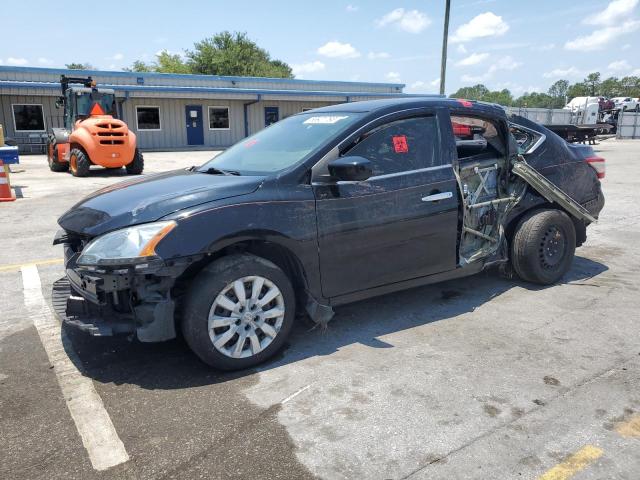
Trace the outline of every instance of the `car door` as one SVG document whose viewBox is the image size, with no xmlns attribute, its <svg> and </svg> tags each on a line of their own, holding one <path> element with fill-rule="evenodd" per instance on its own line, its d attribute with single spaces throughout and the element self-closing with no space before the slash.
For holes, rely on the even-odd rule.
<svg viewBox="0 0 640 480">
<path fill-rule="evenodd" d="M 333 297 L 388 284 L 441 272 L 455 268 L 458 209 L 457 185 L 451 162 L 452 154 L 446 144 L 441 141 L 438 117 L 434 113 L 395 119 L 363 131 L 352 145 L 341 152 L 340 156 L 351 155 L 366 157 L 372 164 L 374 175 L 365 181 L 351 182 L 313 181 L 316 203 L 320 265 L 323 293 L 327 297 Z"/>
</svg>

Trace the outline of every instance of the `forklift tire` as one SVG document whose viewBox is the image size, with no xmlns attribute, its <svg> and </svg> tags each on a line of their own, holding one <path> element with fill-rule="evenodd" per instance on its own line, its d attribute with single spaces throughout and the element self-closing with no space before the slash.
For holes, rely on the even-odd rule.
<svg viewBox="0 0 640 480">
<path fill-rule="evenodd" d="M 554 209 L 535 210 L 521 220 L 516 228 L 511 247 L 511 262 L 515 271 L 522 280 L 543 285 L 549 285 L 558 281 L 570 268 L 573 260 L 576 246 L 576 234 L 574 224 L 567 214 L 562 211 Z"/>
<path fill-rule="evenodd" d="M 69 164 L 70 170 L 73 176 L 78 177 L 85 177 L 89 175 L 90 169 L 90 163 L 88 158 L 84 151 L 78 148 L 75 148 L 70 151 Z"/>
<path fill-rule="evenodd" d="M 58 152 L 55 144 L 51 143 L 48 143 L 47 148 L 47 158 L 49 166 L 51 171 L 56 172 L 63 172 L 68 171 L 70 165 L 66 162 L 62 163 L 58 161 Z"/>
<path fill-rule="evenodd" d="M 127 174 L 134 175 L 138 175 L 142 173 L 144 168 L 144 161 L 143 156 L 137 148 L 136 148 L 133 159 L 130 163 L 126 165 Z"/>
</svg>

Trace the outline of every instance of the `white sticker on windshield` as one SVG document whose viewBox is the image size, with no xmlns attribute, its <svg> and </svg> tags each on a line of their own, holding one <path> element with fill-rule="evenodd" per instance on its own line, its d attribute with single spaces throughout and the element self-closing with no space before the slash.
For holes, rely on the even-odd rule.
<svg viewBox="0 0 640 480">
<path fill-rule="evenodd" d="M 307 124 L 334 124 L 341 120 L 348 118 L 348 116 L 315 116 L 309 118 L 302 123 Z"/>
</svg>

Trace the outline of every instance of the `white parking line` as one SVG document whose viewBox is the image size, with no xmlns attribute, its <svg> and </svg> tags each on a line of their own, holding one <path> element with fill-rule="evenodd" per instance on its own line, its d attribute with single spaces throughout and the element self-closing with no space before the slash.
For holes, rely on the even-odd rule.
<svg viewBox="0 0 640 480">
<path fill-rule="evenodd" d="M 300 388 L 300 389 L 284 399 L 280 403 L 284 405 L 305 391 L 310 388 L 310 384 L 304 387 Z"/>
<path fill-rule="evenodd" d="M 94 469 L 104 470 L 129 460 L 128 454 L 116 431 L 99 395 L 96 391 L 91 380 L 80 373 L 73 362 L 79 365 L 79 361 L 59 323 L 54 317 L 43 296 L 38 271 L 35 264 L 21 267 L 23 286 L 24 302 L 30 318 L 36 328 L 50 362 L 53 366 L 66 403 Z"/>
</svg>

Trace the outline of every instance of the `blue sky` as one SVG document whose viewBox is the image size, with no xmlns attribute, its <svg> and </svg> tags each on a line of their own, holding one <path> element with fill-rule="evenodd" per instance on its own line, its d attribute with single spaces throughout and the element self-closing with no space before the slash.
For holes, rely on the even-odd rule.
<svg viewBox="0 0 640 480">
<path fill-rule="evenodd" d="M 437 91 L 438 85 L 444 0 L 404 1 L 251 1 L 143 1 L 61 4 L 57 2 L 24 0 L 5 5 L 3 9 L 3 41 L 0 47 L 0 64 L 53 67 L 72 62 L 88 62 L 101 69 L 120 70 L 137 59 L 152 60 L 155 52 L 165 49 L 175 53 L 191 47 L 194 42 L 223 30 L 246 31 L 250 37 L 272 54 L 292 65 L 298 78 L 406 83 L 406 92 L 425 93 Z M 640 0 L 587 1 L 537 0 L 452 0 L 447 81 L 447 94 L 462 86 L 483 83 L 492 89 L 509 88 L 516 96 L 526 91 L 545 91 L 552 82 L 560 78 L 577 81 L 593 70 L 608 76 L 640 75 Z"/>
</svg>

